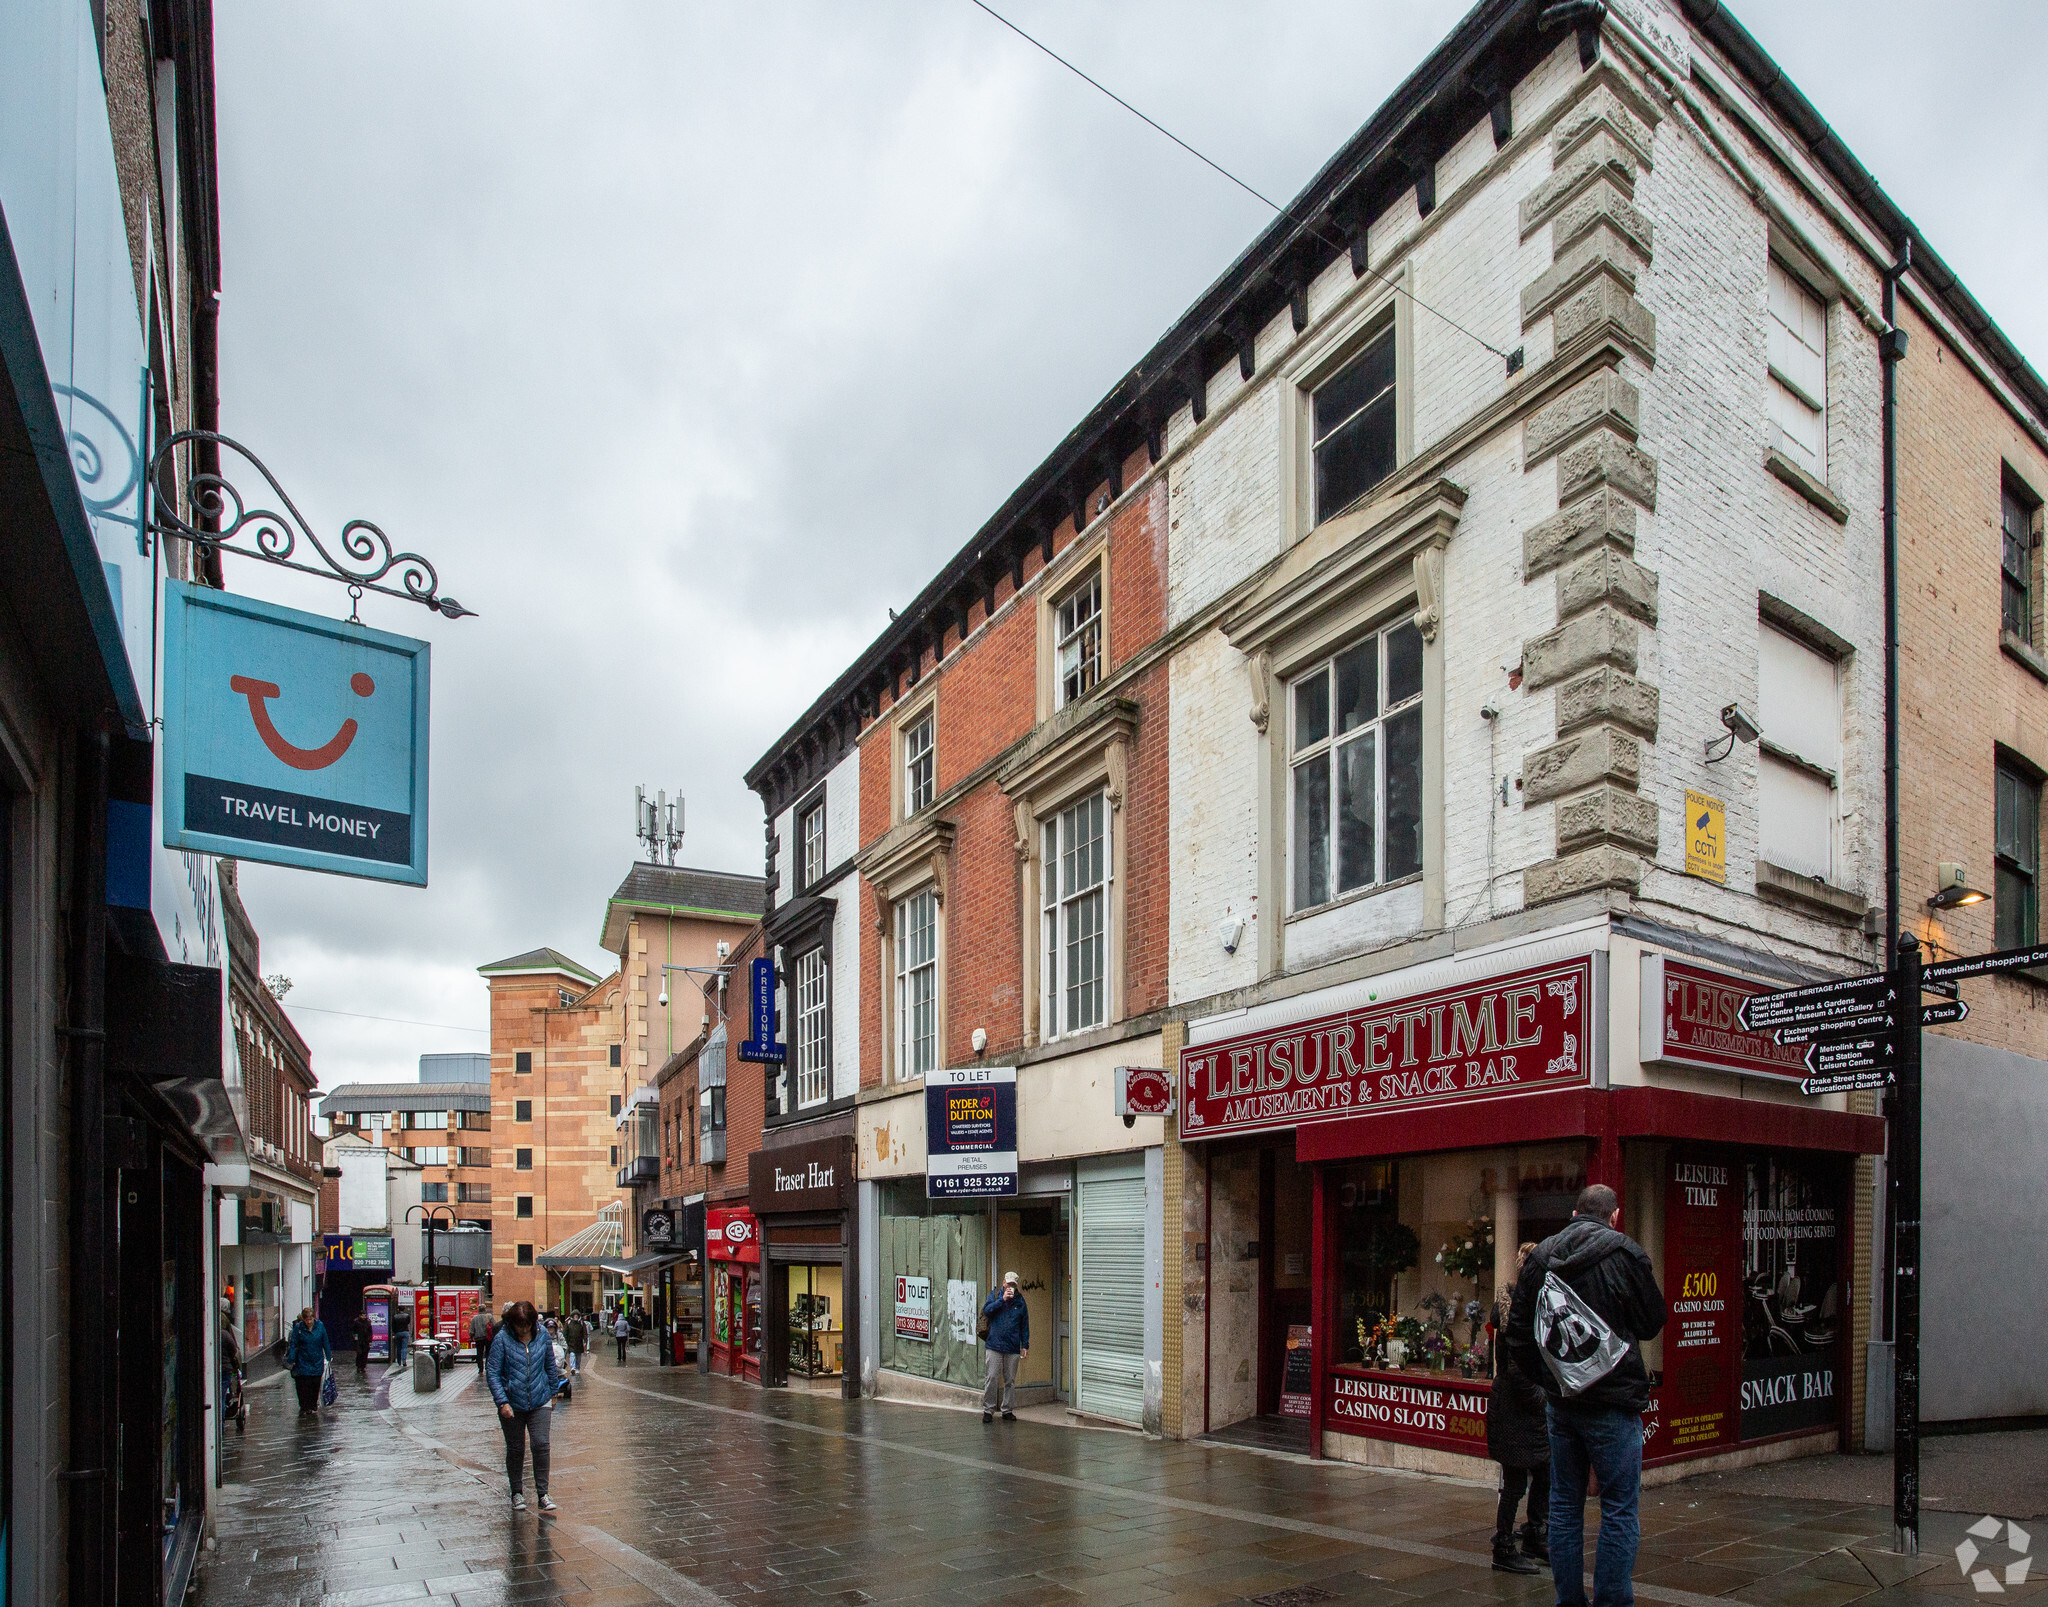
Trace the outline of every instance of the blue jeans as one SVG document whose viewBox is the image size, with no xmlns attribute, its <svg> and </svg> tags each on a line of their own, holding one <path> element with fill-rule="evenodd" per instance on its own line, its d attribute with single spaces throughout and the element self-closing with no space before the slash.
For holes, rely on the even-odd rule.
<svg viewBox="0 0 2048 1607">
<path fill-rule="evenodd" d="M 408 1335 L 399 1331 L 391 1331 L 389 1338 L 389 1364 L 395 1368 L 403 1364 Z"/>
<path fill-rule="evenodd" d="M 1640 1536 L 1638 1505 L 1642 1464 L 1642 1421 L 1639 1413 L 1615 1409 L 1562 1407 L 1554 1401 L 1547 1403 L 1551 1464 L 1548 1545 L 1558 1607 L 1585 1607 L 1583 1509 L 1587 1495 L 1589 1471 L 1599 1479 L 1601 1519 L 1594 1576 L 1593 1607 L 1633 1607 L 1632 1572 Z"/>
</svg>

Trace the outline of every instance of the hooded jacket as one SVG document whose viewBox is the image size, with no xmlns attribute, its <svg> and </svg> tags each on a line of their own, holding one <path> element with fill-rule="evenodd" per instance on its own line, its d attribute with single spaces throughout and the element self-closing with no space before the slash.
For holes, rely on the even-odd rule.
<svg viewBox="0 0 2048 1607">
<path fill-rule="evenodd" d="M 1002 1289 L 998 1289 L 986 1299 L 981 1310 L 989 1320 L 989 1333 L 983 1342 L 987 1350 L 1000 1354 L 1017 1354 L 1028 1348 L 1030 1341 L 1028 1308 L 1021 1292 L 1014 1301 L 1004 1301 Z"/>
<path fill-rule="evenodd" d="M 1552 1400 L 1567 1409 L 1605 1409 L 1640 1412 L 1649 1405 L 1649 1383 L 1639 1346 L 1662 1331 L 1668 1312 L 1647 1252 L 1629 1237 L 1596 1218 L 1575 1216 L 1565 1229 L 1542 1242 L 1529 1256 L 1515 1288 L 1506 1335 L 1510 1360 Z M 1582 1395 L 1566 1399 L 1539 1351 L 1533 1329 L 1537 1295 L 1546 1273 L 1553 1271 L 1630 1346 L 1621 1363 Z"/>
</svg>

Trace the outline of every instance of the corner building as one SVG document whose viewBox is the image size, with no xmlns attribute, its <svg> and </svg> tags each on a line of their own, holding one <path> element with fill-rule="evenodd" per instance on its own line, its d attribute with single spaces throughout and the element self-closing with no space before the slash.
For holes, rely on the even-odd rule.
<svg viewBox="0 0 2048 1607">
<path fill-rule="evenodd" d="M 1655 1386 L 1644 1429 L 1650 1478 L 1858 1445 L 1873 1294 L 1872 1159 L 1885 1145 L 1873 1094 L 1805 1095 L 1803 1053 L 1740 1027 L 1745 995 L 1882 965 L 1884 846 L 1880 276 L 1889 260 L 1860 168 L 1808 161 L 1816 117 L 1728 14 L 1635 0 L 1546 33 L 1533 6 L 1478 6 L 1294 203 L 1219 285 L 1144 368 L 1191 376 L 1166 418 L 1172 699 L 1172 1014 L 1184 1022 L 1168 1278 L 1179 1320 L 1170 1406 L 1183 1432 L 1249 1438 L 1367 1464 L 1484 1476 L 1491 1309 L 1523 1244 L 1557 1231 L 1586 1183 L 1613 1186 L 1672 1306 L 1669 1327 L 1644 1348 Z"/>
</svg>

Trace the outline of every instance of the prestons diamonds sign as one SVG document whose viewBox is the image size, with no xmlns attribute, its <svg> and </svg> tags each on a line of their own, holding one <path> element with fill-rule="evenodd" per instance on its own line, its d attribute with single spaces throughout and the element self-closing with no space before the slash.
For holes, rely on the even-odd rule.
<svg viewBox="0 0 2048 1607">
<path fill-rule="evenodd" d="M 1561 962 L 1189 1047 L 1180 1059 L 1183 1138 L 1205 1138 L 1587 1085 L 1591 1079 L 1592 960 L 1581 957 Z"/>
</svg>

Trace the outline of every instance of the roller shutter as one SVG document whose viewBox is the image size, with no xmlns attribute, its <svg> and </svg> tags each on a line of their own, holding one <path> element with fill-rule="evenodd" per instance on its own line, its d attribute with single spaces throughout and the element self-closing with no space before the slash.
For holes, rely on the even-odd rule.
<svg viewBox="0 0 2048 1607">
<path fill-rule="evenodd" d="M 1082 1411 L 1134 1424 L 1141 1420 L 1144 1394 L 1144 1265 L 1145 1185 L 1142 1177 L 1081 1182 L 1079 1222 L 1079 1311 L 1077 1404 Z"/>
</svg>

